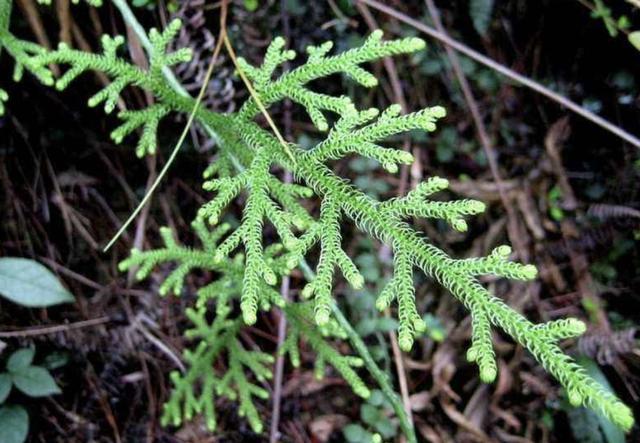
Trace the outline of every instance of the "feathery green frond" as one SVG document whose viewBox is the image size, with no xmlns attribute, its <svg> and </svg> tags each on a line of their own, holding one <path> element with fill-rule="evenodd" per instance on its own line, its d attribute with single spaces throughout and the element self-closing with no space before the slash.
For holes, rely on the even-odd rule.
<svg viewBox="0 0 640 443">
<path fill-rule="evenodd" d="M 539 325 L 535 325 L 509 307 L 501 300 L 491 294 L 469 275 L 459 275 L 456 281 L 451 282 L 451 289 L 454 295 L 460 299 L 471 312 L 473 320 L 473 327 L 479 330 L 473 333 L 474 340 L 468 358 L 477 362 L 480 366 L 482 379 L 491 380 L 495 378 L 495 364 L 491 362 L 487 339 L 487 329 L 493 325 L 499 327 L 527 349 L 545 369 L 557 379 L 567 391 L 571 404 L 575 406 L 583 405 L 599 411 L 605 416 L 623 429 L 629 430 L 633 424 L 634 420 L 630 409 L 586 373 L 582 367 L 561 350 L 559 343 L 562 338 L 579 336 L 585 329 L 583 323 L 573 319 L 551 322 Z"/>
<path fill-rule="evenodd" d="M 298 346 L 298 341 L 302 339 L 309 343 L 316 353 L 315 370 L 316 378 L 323 378 L 326 363 L 334 367 L 351 387 L 356 394 L 367 399 L 370 395 L 370 390 L 354 370 L 364 365 L 362 359 L 354 356 L 343 356 L 326 341 L 326 337 L 334 337 L 345 338 L 345 334 L 335 320 L 329 321 L 319 328 L 312 323 L 314 308 L 308 303 L 287 304 L 284 310 L 291 326 L 287 337 L 280 352 L 284 354 L 289 354 L 290 360 L 294 367 L 299 367 L 300 361 Z"/>
<path fill-rule="evenodd" d="M 310 282 L 302 291 L 302 297 L 309 298 L 314 295 L 315 322 L 319 325 L 325 325 L 329 320 L 333 301 L 332 292 L 332 282 L 334 269 L 338 266 L 354 289 L 361 289 L 364 283 L 364 279 L 354 264 L 341 247 L 340 222 L 341 215 L 338 203 L 338 196 L 326 195 L 322 203 L 320 218 L 317 226 L 322 226 L 322 231 L 317 233 L 321 246 L 321 251 L 315 279 Z"/>
<path fill-rule="evenodd" d="M 487 275 L 526 281 L 537 277 L 535 267 L 509 261 L 510 249 L 502 245 L 483 258 L 455 259 L 427 240 L 410 222 L 413 218 L 442 219 L 459 232 L 467 230 L 466 217 L 483 212 L 484 204 L 475 200 L 435 201 L 430 197 L 448 186 L 447 180 L 432 177 L 405 196 L 385 201 L 375 200 L 332 171 L 325 163 L 352 154 L 373 158 L 391 173 L 413 160 L 410 154 L 381 145 L 388 137 L 414 130 L 434 131 L 446 112 L 438 106 L 401 116 L 399 106 L 391 106 L 381 113 L 374 109 L 359 111 L 348 96 L 335 97 L 308 89 L 308 82 L 333 74 L 345 74 L 367 88 L 378 82 L 361 64 L 392 55 L 409 53 L 424 48 L 425 43 L 417 37 L 384 42 L 377 30 L 360 47 L 330 56 L 331 42 L 309 49 L 307 62 L 289 71 L 277 73 L 294 55 L 280 38 L 273 41 L 260 68 L 239 60 L 265 107 L 287 98 L 303 106 L 318 129 L 329 130 L 327 111 L 338 115 L 337 121 L 325 139 L 308 152 L 293 143 L 286 147 L 254 121 L 260 110 L 252 97 L 248 99 L 237 114 L 223 115 L 200 108 L 194 113 L 196 120 L 210 128 L 221 150 L 205 172 L 204 188 L 216 195 L 200 209 L 193 228 L 203 246 L 200 250 L 179 245 L 167 228 L 160 233 L 166 247 L 153 251 L 135 251 L 119 265 L 122 270 L 138 267 L 137 276 L 143 279 L 156 266 L 169 262 L 175 266 L 161 285 L 160 293 L 181 293 L 188 273 L 195 268 L 207 270 L 217 279 L 198 290 L 197 309 L 187 312 L 195 327 L 187 335 L 200 341 L 195 350 L 184 352 L 190 370 L 172 376 L 175 388 L 162 422 L 178 424 L 202 412 L 210 429 L 215 427 L 214 395 L 238 399 L 241 411 L 256 432 L 263 428 L 254 401 L 267 393 L 247 377 L 247 372 L 258 382 L 268 377 L 270 360 L 266 354 L 246 350 L 236 335 L 242 323 L 255 324 L 259 309 L 268 309 L 273 304 L 283 306 L 293 325 L 284 349 L 295 363 L 300 359 L 293 345 L 301 337 L 319 353 L 318 372 L 328 363 L 341 373 L 359 395 L 366 396 L 369 391 L 355 372 L 359 359 L 341 355 L 323 340 L 320 328 L 331 328 L 332 287 L 337 267 L 353 287 L 363 286 L 362 276 L 341 247 L 341 226 L 352 221 L 363 233 L 388 245 L 394 253 L 394 275 L 377 300 L 378 309 L 397 305 L 399 343 L 406 352 L 425 326 L 418 314 L 412 273 L 418 269 L 450 291 L 472 314 L 472 341 L 467 357 L 478 364 L 482 381 L 490 382 L 498 375 L 492 341 L 493 328 L 500 329 L 524 347 L 562 384 L 571 402 L 597 409 L 626 431 L 634 424 L 630 409 L 592 379 L 562 349 L 558 341 L 584 333 L 583 323 L 570 319 L 535 325 L 485 289 L 478 278 Z M 155 135 L 160 120 L 170 112 L 191 112 L 195 99 L 175 92 L 162 74 L 165 68 L 190 58 L 189 49 L 167 52 L 168 44 L 179 30 L 180 22 L 172 21 L 164 31 L 150 30 L 149 70 L 144 70 L 117 55 L 124 38 L 103 36 L 101 54 L 90 54 L 61 45 L 49 52 L 35 44 L 18 40 L 9 32 L 10 0 L 0 0 L 0 45 L 14 58 L 16 79 L 28 70 L 46 84 L 54 83 L 47 66 L 55 64 L 69 67 L 55 85 L 61 90 L 82 73 L 92 70 L 106 74 L 112 82 L 88 100 L 91 107 L 103 103 L 107 112 L 113 111 L 125 86 L 145 89 L 157 101 L 147 109 L 122 113 L 123 124 L 111 134 L 117 142 L 137 128 L 143 127 L 137 155 L 155 153 Z M 273 286 L 303 261 L 317 245 L 320 251 L 315 277 L 303 288 L 303 295 L 314 298 L 302 305 L 287 305 Z M 233 231 L 225 224 L 211 230 L 205 223 L 216 225 L 224 218 L 224 209 L 236 198 L 245 199 L 241 225 Z M 302 200 L 314 198 L 320 203 L 320 218 L 312 217 Z M 228 372 L 219 378 L 213 370 L 214 361 L 226 357 Z M 287 170 L 298 180 L 295 184 L 282 183 L 274 171 Z M 229 319 L 238 297 L 241 317 Z M 206 320 L 207 308 L 216 305 L 214 321 Z"/>
<path fill-rule="evenodd" d="M 353 153 L 376 159 L 389 171 L 395 172 L 398 165 L 412 162 L 410 154 L 382 147 L 378 144 L 390 136 L 417 129 L 433 132 L 437 120 L 445 116 L 445 110 L 438 106 L 401 116 L 399 107 L 392 106 L 379 115 L 377 110 L 356 111 L 354 106 L 340 105 L 340 118 L 325 140 L 308 152 L 289 144 L 292 160 L 277 140 L 251 120 L 258 111 L 250 98 L 238 115 L 229 117 L 235 131 L 218 126 L 221 145 L 229 148 L 232 154 L 242 151 L 245 170 L 237 175 L 227 174 L 206 182 L 204 188 L 217 191 L 217 196 L 200 210 L 199 217 L 218 222 L 224 208 L 245 189 L 248 193 L 241 226 L 221 244 L 215 258 L 219 263 L 240 244 L 244 244 L 246 255 L 241 301 L 241 309 L 246 323 L 256 322 L 257 309 L 264 297 L 258 288 L 274 284 L 278 275 L 287 275 L 319 242 L 320 254 L 315 276 L 302 291 L 302 296 L 311 297 L 315 324 L 322 325 L 329 323 L 334 272 L 336 265 L 355 287 L 362 285 L 360 274 L 340 246 L 341 214 L 351 219 L 360 229 L 392 247 L 394 254 L 394 275 L 377 300 L 377 308 L 384 309 L 397 302 L 399 343 L 406 352 L 426 326 L 417 311 L 413 279 L 413 268 L 419 268 L 446 288 L 471 311 L 473 333 L 468 358 L 478 364 L 482 381 L 489 382 L 495 380 L 497 369 L 492 342 L 492 328 L 498 327 L 527 349 L 568 391 L 572 400 L 601 410 L 621 427 L 628 429 L 633 420 L 628 408 L 588 377 L 560 348 L 558 339 L 578 335 L 583 330 L 575 321 L 555 322 L 546 326 L 533 324 L 492 295 L 479 283 L 478 277 L 489 275 L 527 281 L 538 275 L 534 266 L 509 262 L 510 248 L 501 245 L 485 258 L 454 259 L 429 242 L 406 221 L 415 217 L 443 219 L 459 232 L 467 229 L 466 217 L 484 212 L 484 203 L 472 200 L 442 202 L 431 200 L 432 195 L 449 187 L 447 180 L 436 177 L 427 180 L 403 197 L 382 202 L 374 200 L 331 171 L 324 162 Z M 271 81 L 276 66 L 292 57 L 279 39 L 271 46 L 262 68 L 253 68 L 244 63 L 243 67 L 254 82 L 262 99 L 267 105 L 287 96 L 303 104 L 318 125 L 324 126 L 318 112 L 335 109 L 333 100 L 321 98 L 311 106 L 297 95 L 302 85 L 320 76 L 351 69 L 359 63 L 389 53 L 409 52 L 419 46 L 414 39 L 395 44 L 382 43 L 377 34 L 363 46 L 333 57 L 325 57 L 330 45 L 312 49 L 309 62 Z M 287 198 L 278 197 L 286 187 L 269 172 L 274 163 L 290 171 L 304 187 L 302 193 L 289 192 Z M 269 219 L 285 246 L 282 254 L 266 261 L 263 223 Z M 314 221 L 299 204 L 300 197 L 309 198 L 313 194 L 321 199 L 321 217 Z M 296 217 L 304 222 L 297 238 L 290 229 Z M 224 169 L 212 167 L 207 176 Z M 295 361 L 295 351 L 288 350 Z"/>
<path fill-rule="evenodd" d="M 412 164 L 413 156 L 405 151 L 385 148 L 375 143 L 389 137 L 416 129 L 421 129 L 428 132 L 436 130 L 435 122 L 446 115 L 444 108 L 437 106 L 406 115 L 400 115 L 401 109 L 399 105 L 392 105 L 380 114 L 378 110 L 374 108 L 362 111 L 345 112 L 332 129 L 325 140 L 307 153 L 306 157 L 319 162 L 324 162 L 330 159 L 337 159 L 352 153 L 356 153 L 377 160 L 388 171 L 394 173 L 398 170 L 398 164 Z"/>
<path fill-rule="evenodd" d="M 484 262 L 466 262 L 451 258 L 438 248 L 427 242 L 412 228 L 401 219 L 402 212 L 380 211 L 382 205 L 336 176 L 326 166 L 307 157 L 305 152 L 299 149 L 292 152 L 301 159 L 304 155 L 307 162 L 297 160 L 295 165 L 289 162 L 283 153 L 279 157 L 282 164 L 293 169 L 297 176 L 320 195 L 340 195 L 340 207 L 361 229 L 392 246 L 396 254 L 407 253 L 415 265 L 438 281 L 470 309 L 476 324 L 476 331 L 471 356 L 479 363 L 483 380 L 493 380 L 496 374 L 493 352 L 489 350 L 487 326 L 500 328 L 529 350 L 539 362 L 571 392 L 575 401 L 602 411 L 605 415 L 624 429 L 629 429 L 634 420 L 629 409 L 587 376 L 573 360 L 562 351 L 556 340 L 550 339 L 548 334 L 538 334 L 538 327 L 507 306 L 479 284 L 477 277 L 481 274 L 493 274 L 525 280 L 535 279 L 536 273 L 534 266 L 509 263 L 505 258 L 506 248 L 500 248 Z M 412 328 L 415 333 L 415 325 L 410 321 L 415 304 L 410 295 L 405 292 L 403 296 L 404 316 L 399 318 L 404 337 L 403 344 L 405 349 L 410 348 Z M 460 215 L 476 212 L 481 208 L 472 206 L 462 211 L 455 206 L 430 215 L 446 218 L 460 230 Z M 432 192 L 446 183 L 438 180 L 417 191 L 417 195 Z M 571 321 L 571 331 L 564 330 L 565 335 L 577 333 L 575 325 Z M 392 298 L 388 291 L 383 298 L 389 304 Z M 268 142 L 265 135 L 264 145 L 277 144 L 275 140 Z"/>
<path fill-rule="evenodd" d="M 156 134 L 160 120 L 172 110 L 177 111 L 185 111 L 185 97 L 177 96 L 171 89 L 163 75 L 162 70 L 175 64 L 187 61 L 191 58 L 191 51 L 187 48 L 168 53 L 169 43 L 179 31 L 181 25 L 179 20 L 173 20 L 163 32 L 152 29 L 149 37 L 153 48 L 149 60 L 149 70 L 145 71 L 118 56 L 119 48 L 124 44 L 124 38 L 120 36 L 112 37 L 105 35 L 101 37 L 102 54 L 93 54 L 70 48 L 66 43 L 60 43 L 55 51 L 39 51 L 25 61 L 44 83 L 53 81 L 50 73 L 44 78 L 40 71 L 48 73 L 47 66 L 51 64 L 69 65 L 68 69 L 55 83 L 57 89 L 64 90 L 79 76 L 89 71 L 102 72 L 111 78 L 112 82 L 100 90 L 88 100 L 88 106 L 93 107 L 103 104 L 106 113 L 112 112 L 120 99 L 122 90 L 130 86 L 143 88 L 155 95 L 160 103 L 139 111 L 125 111 L 118 114 L 124 123 L 112 132 L 112 137 L 117 144 L 126 136 L 142 125 L 143 130 L 135 152 L 140 157 L 155 154 L 157 147 Z"/>
<path fill-rule="evenodd" d="M 272 355 L 259 351 L 248 351 L 237 337 L 242 322 L 228 318 L 230 308 L 217 309 L 216 318 L 210 323 L 205 319 L 206 309 L 187 309 L 186 314 L 195 327 L 186 331 L 187 338 L 200 341 L 194 351 L 186 350 L 183 355 L 189 366 L 187 373 L 172 372 L 171 377 L 174 387 L 169 400 L 165 405 L 162 420 L 163 425 L 171 424 L 177 427 L 184 420 L 190 420 L 197 414 L 203 414 L 208 430 L 214 431 L 216 427 L 215 398 L 221 396 L 239 402 L 239 415 L 246 418 L 254 432 L 259 433 L 263 430 L 263 424 L 253 398 L 264 399 L 268 398 L 268 391 L 257 384 L 273 377 L 270 367 L 274 360 Z M 227 371 L 221 376 L 216 375 L 215 362 L 223 357 L 226 352 Z M 251 373 L 257 383 L 251 381 L 247 376 L 247 372 Z"/>
<path fill-rule="evenodd" d="M 224 302 L 239 297 L 243 291 L 242 281 L 246 265 L 244 256 L 239 254 L 228 260 L 217 259 L 219 252 L 231 236 L 222 239 L 232 228 L 229 224 L 224 223 L 212 229 L 208 228 L 203 219 L 197 218 L 191 225 L 202 247 L 189 247 L 181 245 L 176 241 L 170 228 L 164 227 L 160 228 L 160 232 L 165 248 L 146 251 L 132 250 L 130 256 L 119 263 L 119 270 L 124 271 L 135 268 L 137 280 L 142 280 L 148 277 L 152 270 L 162 265 L 173 265 L 174 269 L 167 274 L 160 286 L 159 293 L 164 296 L 170 293 L 181 296 L 186 278 L 193 270 L 198 269 L 216 273 L 217 279 L 213 282 L 198 289 L 198 294 L 197 307 L 205 306 L 209 300 L 215 299 Z M 257 290 L 261 295 L 259 308 L 267 310 L 274 304 L 280 306 L 284 305 L 284 301 L 274 289 L 263 282 L 258 285 Z M 267 261 L 271 261 L 274 253 L 273 249 L 269 249 L 265 255 Z"/>
<path fill-rule="evenodd" d="M 133 249 L 131 256 L 120 263 L 120 270 L 139 268 L 135 276 L 139 279 L 146 278 L 154 267 L 173 262 L 178 266 L 167 275 L 160 287 L 160 293 L 164 295 L 171 291 L 180 295 L 187 274 L 195 268 L 216 272 L 220 275 L 215 281 L 199 289 L 196 309 L 189 309 L 186 314 L 196 327 L 186 332 L 187 337 L 201 340 L 194 350 L 185 350 L 184 357 L 189 366 L 185 374 L 174 372 L 171 376 L 174 388 L 162 419 L 163 423 L 177 425 L 202 413 L 208 426 L 212 431 L 216 425 L 214 402 L 217 395 L 239 402 L 241 415 L 245 415 L 255 432 L 261 432 L 262 424 L 252 397 L 266 398 L 267 393 L 260 387 L 248 381 L 245 374 L 247 369 L 260 381 L 270 378 L 272 372 L 264 365 L 271 362 L 271 356 L 261 352 L 247 352 L 236 337 L 244 322 L 230 319 L 231 307 L 234 299 L 240 298 L 242 307 L 245 279 L 242 271 L 246 268 L 242 255 L 238 254 L 231 260 L 218 260 L 214 257 L 230 228 L 226 223 L 210 230 L 201 217 L 191 225 L 203 247 L 193 248 L 180 245 L 174 238 L 170 228 L 161 228 L 160 232 L 165 248 L 141 252 Z M 263 283 L 257 288 L 260 296 L 268 299 L 266 309 L 272 303 L 280 305 L 291 324 L 291 331 L 280 352 L 288 353 L 294 366 L 300 365 L 298 342 L 305 340 L 318 354 L 316 361 L 316 376 L 322 377 L 325 364 L 329 364 L 341 374 L 358 395 L 367 398 L 370 391 L 354 370 L 362 365 L 362 360 L 353 356 L 343 356 L 327 342 L 328 338 L 345 338 L 345 334 L 335 320 L 331 320 L 319 328 L 313 324 L 313 303 L 286 303 L 276 291 Z M 214 364 L 224 353 L 228 356 L 227 373 L 219 377 L 213 370 Z M 216 302 L 215 317 L 212 323 L 208 324 L 205 318 L 210 300 Z M 272 248 L 264 253 L 267 261 L 273 260 Z"/>
<path fill-rule="evenodd" d="M 410 351 L 416 336 L 422 333 L 426 330 L 426 325 L 418 313 L 416 308 L 413 275 L 413 270 L 414 264 L 406 251 L 400 250 L 394 254 L 394 274 L 392 278 L 380 294 L 376 302 L 376 307 L 382 311 L 389 307 L 394 298 L 397 300 L 399 325 L 398 330 L 398 342 L 401 349 L 405 351 Z"/>
<path fill-rule="evenodd" d="M 34 60 L 34 56 L 47 52 L 43 47 L 31 42 L 19 39 L 12 34 L 9 29 L 12 7 L 12 0 L 0 0 L 0 52 L 3 48 L 14 60 L 13 80 L 17 82 L 21 80 L 25 70 L 35 76 L 44 84 L 49 85 L 53 85 L 53 77 L 47 66 L 40 65 Z"/>
<path fill-rule="evenodd" d="M 136 155 L 139 157 L 155 154 L 157 146 L 157 131 L 160 120 L 170 112 L 169 108 L 163 105 L 153 105 L 145 109 L 137 111 L 123 111 L 118 115 L 124 122 L 122 125 L 112 131 L 111 136 L 116 143 L 121 143 L 125 136 L 129 134 L 139 127 L 143 127 L 142 134 L 138 142 L 136 149 Z"/>
<path fill-rule="evenodd" d="M 448 182 L 438 177 L 434 177 L 419 185 L 415 190 L 410 192 L 405 197 L 392 199 L 381 203 L 380 207 L 383 212 L 391 217 L 404 219 L 413 217 L 442 219 L 448 222 L 453 229 L 463 232 L 467 231 L 467 224 L 463 216 L 474 215 L 484 212 L 485 208 L 484 203 L 474 200 L 461 200 L 444 202 L 426 200 L 426 197 L 448 186 Z M 464 267 L 468 266 L 465 262 Z"/>
<path fill-rule="evenodd" d="M 265 302 L 264 293 L 261 289 L 262 284 L 275 285 L 278 277 L 269 263 L 263 243 L 263 224 L 266 219 L 271 223 L 280 237 L 283 246 L 288 250 L 296 249 L 298 242 L 292 229 L 303 229 L 313 220 L 297 201 L 298 195 L 308 195 L 308 191 L 305 187 L 282 184 L 270 174 L 269 169 L 272 162 L 269 149 L 264 149 L 256 155 L 248 168 L 237 176 L 211 179 L 204 182 L 203 189 L 217 192 L 217 196 L 199 210 L 198 216 L 213 224 L 217 223 L 223 209 L 245 188 L 248 194 L 243 212 L 242 224 L 219 246 L 214 258 L 217 262 L 221 262 L 242 243 L 246 252 L 245 267 L 241 305 L 246 324 L 255 324 L 258 307 Z"/>
<path fill-rule="evenodd" d="M 210 251 L 193 249 L 179 245 L 174 238 L 170 228 L 164 227 L 159 230 L 166 248 L 141 252 L 136 249 L 131 250 L 131 256 L 119 263 L 119 269 L 123 271 L 136 268 L 136 279 L 142 280 L 148 277 L 152 270 L 160 264 L 169 263 L 178 263 L 177 267 L 166 277 L 159 290 L 161 295 L 166 295 L 171 292 L 177 295 L 181 294 L 185 278 L 190 271 L 196 268 L 219 272 L 228 271 L 232 262 L 216 263 Z M 222 225 L 209 236 L 201 239 L 205 245 L 213 239 L 229 229 L 229 225 Z M 202 222 L 196 221 L 194 225 Z"/>
<path fill-rule="evenodd" d="M 330 128 L 323 112 L 329 111 L 342 116 L 355 112 L 355 107 L 350 98 L 344 96 L 336 97 L 312 91 L 306 88 L 306 84 L 316 79 L 339 73 L 344 73 L 362 86 L 372 87 L 378 84 L 374 75 L 362 68 L 361 64 L 393 55 L 413 52 L 425 48 L 425 41 L 414 37 L 390 41 L 382 41 L 382 31 L 376 30 L 369 36 L 361 47 L 348 50 L 342 53 L 331 56 L 327 55 L 333 46 L 333 42 L 326 42 L 317 47 L 307 47 L 308 56 L 307 62 L 297 68 L 283 74 L 273 81 L 274 72 L 278 66 L 287 61 L 293 60 L 296 55 L 294 51 L 284 49 L 285 41 L 280 36 L 274 39 L 268 49 L 262 66 L 258 68 L 252 66 L 243 59 L 239 59 L 242 68 L 253 82 L 255 89 L 264 105 L 268 106 L 286 97 L 303 106 L 319 130 L 324 131 Z M 249 98 L 238 115 L 249 120 L 254 118 L 259 110 L 254 100 Z"/>
</svg>

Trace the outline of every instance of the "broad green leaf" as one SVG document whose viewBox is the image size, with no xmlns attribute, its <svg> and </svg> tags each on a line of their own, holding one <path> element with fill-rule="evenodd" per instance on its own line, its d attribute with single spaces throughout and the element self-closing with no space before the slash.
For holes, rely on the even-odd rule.
<svg viewBox="0 0 640 443">
<path fill-rule="evenodd" d="M 490 23 L 494 5 L 494 0 L 471 0 L 469 4 L 469 13 L 474 27 L 481 36 L 486 36 Z"/>
<path fill-rule="evenodd" d="M 11 391 L 12 383 L 10 375 L 6 373 L 0 373 L 0 404 L 2 404 L 6 399 Z"/>
<path fill-rule="evenodd" d="M 347 442 L 352 443 L 359 443 L 365 441 L 366 437 L 369 433 L 361 426 L 357 424 L 350 424 L 343 429 L 343 434 Z"/>
<path fill-rule="evenodd" d="M 371 426 L 374 426 L 379 419 L 380 421 L 381 415 L 381 411 L 376 407 L 370 404 L 365 403 L 361 407 L 360 413 L 362 421 Z"/>
<path fill-rule="evenodd" d="M 10 372 L 17 372 L 31 365 L 34 357 L 35 352 L 35 348 L 31 347 L 17 350 L 10 356 L 7 362 L 7 370 Z"/>
<path fill-rule="evenodd" d="M 0 407 L 0 442 L 5 443 L 21 443 L 25 441 L 27 437 L 29 422 L 28 414 L 23 407 L 11 405 L 13 406 L 8 406 Z"/>
<path fill-rule="evenodd" d="M 640 50 L 640 31 L 632 31 L 628 36 L 628 38 L 630 42 L 636 49 Z"/>
<path fill-rule="evenodd" d="M 62 303 L 74 302 L 74 298 L 62 285 L 53 273 L 36 261 L 22 258 L 0 258 L 0 295 L 17 304 L 28 307 L 45 307 Z"/>
<path fill-rule="evenodd" d="M 390 439 L 397 434 L 397 430 L 396 426 L 388 417 L 382 416 L 374 425 L 375 430 L 385 439 Z"/>
<path fill-rule="evenodd" d="M 29 366 L 18 373 L 12 374 L 12 378 L 13 382 L 18 389 L 27 395 L 33 397 L 41 397 L 60 393 L 61 391 L 53 378 L 45 368 L 37 366 Z"/>
</svg>

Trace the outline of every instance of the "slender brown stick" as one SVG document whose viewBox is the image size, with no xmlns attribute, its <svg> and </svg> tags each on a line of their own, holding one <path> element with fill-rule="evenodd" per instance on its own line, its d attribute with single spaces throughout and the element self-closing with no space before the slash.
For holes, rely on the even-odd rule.
<svg viewBox="0 0 640 443">
<path fill-rule="evenodd" d="M 413 19 L 403 13 L 374 0 L 356 0 L 364 3 L 377 10 L 393 17 L 413 27 L 474 60 L 519 83 L 558 103 L 636 147 L 640 149 L 640 139 L 636 136 L 582 107 L 571 100 L 556 93 L 543 85 L 504 66 L 461 43 L 447 35 L 442 33 L 423 23 Z"/>
<path fill-rule="evenodd" d="M 284 368 L 284 355 L 278 355 L 276 361 L 274 369 L 273 398 L 269 441 L 272 443 L 277 443 L 280 439 L 279 425 L 281 409 L 282 391 Z M 278 321 L 278 338 L 277 336 L 278 349 L 280 349 L 286 338 L 287 326 L 286 316 L 281 310 Z M 288 295 L 290 286 L 290 276 L 285 276 L 282 280 L 280 292 L 285 300 L 289 299 Z"/>
<path fill-rule="evenodd" d="M 68 324 L 57 325 L 45 327 L 40 327 L 9 331 L 4 331 L 0 332 L 0 338 L 26 337 L 50 334 L 88 327 L 95 326 L 107 323 L 110 321 L 109 316 L 104 316 L 98 318 L 86 320 Z"/>
<path fill-rule="evenodd" d="M 396 370 L 398 377 L 398 384 L 399 386 L 403 404 L 407 417 L 412 426 L 414 426 L 413 416 L 411 406 L 410 397 L 404 361 L 404 357 L 398 343 L 397 335 L 394 330 L 389 331 L 389 336 L 392 347 L 392 351 L 396 365 Z M 385 317 L 390 317 L 389 309 L 385 310 Z"/>
</svg>

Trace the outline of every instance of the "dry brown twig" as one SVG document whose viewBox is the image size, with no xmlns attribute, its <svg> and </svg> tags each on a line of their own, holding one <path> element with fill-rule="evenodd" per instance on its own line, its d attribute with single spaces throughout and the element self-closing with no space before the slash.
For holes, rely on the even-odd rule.
<svg viewBox="0 0 640 443">
<path fill-rule="evenodd" d="M 59 41 L 69 44 L 71 43 L 71 37 L 72 23 L 73 21 L 70 10 L 70 0 L 56 0 L 56 13 L 58 17 L 58 21 L 60 25 L 59 36 Z"/>
<path fill-rule="evenodd" d="M 108 323 L 111 319 L 107 316 L 65 324 L 42 327 L 27 328 L 18 330 L 6 331 L 0 331 L 0 338 L 27 337 L 65 332 L 75 329 L 97 326 Z"/>
</svg>

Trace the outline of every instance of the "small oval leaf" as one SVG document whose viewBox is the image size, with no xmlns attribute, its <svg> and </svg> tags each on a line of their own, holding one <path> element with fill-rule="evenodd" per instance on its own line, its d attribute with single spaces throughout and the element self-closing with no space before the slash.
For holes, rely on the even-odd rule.
<svg viewBox="0 0 640 443">
<path fill-rule="evenodd" d="M 7 443 L 23 443 L 27 437 L 29 422 L 28 413 L 20 406 L 11 406 L 0 407 L 0 442 Z"/>
<path fill-rule="evenodd" d="M 33 397 L 41 397 L 60 393 L 61 391 L 53 378 L 45 368 L 37 366 L 30 366 L 17 373 L 11 374 L 13 382 L 18 389 L 27 395 Z"/>
<path fill-rule="evenodd" d="M 62 303 L 74 302 L 74 298 L 62 285 L 53 273 L 39 263 L 30 259 L 5 257 L 0 259 L 0 295 L 17 304 L 28 307 L 45 307 Z"/>
<path fill-rule="evenodd" d="M 368 434 L 366 430 L 361 426 L 357 424 L 351 424 L 344 427 L 342 431 L 345 438 L 347 442 L 352 443 L 359 443 L 365 441 Z"/>
<path fill-rule="evenodd" d="M 31 365 L 34 357 L 35 352 L 35 348 L 31 347 L 29 348 L 19 349 L 12 354 L 9 358 L 7 362 L 7 370 L 10 372 L 17 372 Z"/>
</svg>

